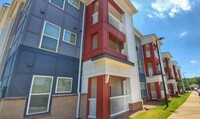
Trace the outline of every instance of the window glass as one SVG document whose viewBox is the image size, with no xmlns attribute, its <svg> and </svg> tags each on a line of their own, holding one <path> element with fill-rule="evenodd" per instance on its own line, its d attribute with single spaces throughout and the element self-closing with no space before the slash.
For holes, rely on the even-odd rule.
<svg viewBox="0 0 200 119">
<path fill-rule="evenodd" d="M 65 32 L 64 35 L 64 40 L 63 38 L 64 41 L 75 45 L 76 43 L 76 39 L 77 35 L 76 34 L 66 30 L 63 32 Z"/>
<path fill-rule="evenodd" d="M 69 3 L 75 7 L 79 9 L 80 4 L 80 0 L 68 0 Z"/>
<path fill-rule="evenodd" d="M 57 81 L 57 93 L 67 92 L 71 92 L 72 86 L 72 78 L 58 78 Z"/>
<path fill-rule="evenodd" d="M 59 27 L 53 25 L 49 23 L 46 23 L 45 30 L 44 29 L 44 34 L 48 35 L 52 37 L 57 38 L 59 37 L 59 33 L 60 31 Z"/>
<path fill-rule="evenodd" d="M 45 22 L 44 29 L 42 36 L 40 48 L 45 49 L 51 51 L 57 51 L 57 47 L 60 35 L 60 27 L 59 27 L 48 22 Z"/>
<path fill-rule="evenodd" d="M 32 87 L 30 93 L 28 105 L 27 112 L 28 115 L 33 114 L 43 113 L 48 112 L 49 108 L 49 103 L 51 95 L 52 81 L 53 77 L 43 76 L 34 76 L 32 84 Z"/>
<path fill-rule="evenodd" d="M 64 7 L 64 0 L 51 0 L 49 1 L 58 7 L 63 9 Z"/>
</svg>

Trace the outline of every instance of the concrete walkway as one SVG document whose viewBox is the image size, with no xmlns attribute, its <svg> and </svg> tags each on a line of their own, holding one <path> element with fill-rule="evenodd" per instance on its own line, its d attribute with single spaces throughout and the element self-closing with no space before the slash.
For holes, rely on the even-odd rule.
<svg viewBox="0 0 200 119">
<path fill-rule="evenodd" d="M 196 91 L 192 91 L 191 95 L 188 98 L 185 103 L 181 106 L 171 115 L 170 116 L 168 119 L 200 119 L 200 97 L 199 97 L 197 92 Z"/>
</svg>

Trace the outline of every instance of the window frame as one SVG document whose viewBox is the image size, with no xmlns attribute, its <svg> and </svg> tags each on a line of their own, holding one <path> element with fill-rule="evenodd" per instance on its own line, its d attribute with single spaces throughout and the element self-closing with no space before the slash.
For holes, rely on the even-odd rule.
<svg viewBox="0 0 200 119">
<path fill-rule="evenodd" d="M 63 34 L 63 36 L 62 41 L 73 45 L 76 45 L 77 41 L 77 34 L 73 32 L 66 29 L 64 29 Z M 76 35 L 75 36 L 75 43 L 70 43 L 72 42 L 65 41 L 65 36 L 66 32 L 65 34 L 66 31 L 71 33 L 72 34 Z"/>
<path fill-rule="evenodd" d="M 31 83 L 31 87 L 29 93 L 28 103 L 27 104 L 26 115 L 32 115 L 46 113 L 50 111 L 50 105 L 52 92 L 53 84 L 53 79 L 54 77 L 53 76 L 49 76 L 37 75 L 33 75 L 33 77 Z M 33 113 L 29 113 L 30 104 L 31 98 L 32 95 L 36 96 L 40 95 L 38 96 L 44 95 L 48 95 L 48 98 L 47 111 L 37 112 Z M 31 94 L 32 92 L 33 86 L 34 80 L 35 82 L 35 77 L 50 78 L 51 78 L 50 92 L 48 93 L 41 93 Z"/>
<path fill-rule="evenodd" d="M 52 0 L 49 0 L 49 4 L 50 3 L 56 7 L 62 10 L 66 9 L 65 8 L 65 6 L 66 0 L 63 0 L 63 7 L 62 8 L 59 6 L 53 3 Z"/>
<path fill-rule="evenodd" d="M 73 4 L 69 2 L 69 0 L 68 1 L 68 3 L 74 7 L 79 10 L 80 9 L 81 1 L 79 0 L 79 6 L 78 7 Z"/>
<path fill-rule="evenodd" d="M 73 78 L 71 77 L 57 77 L 56 84 L 55 94 L 56 93 L 71 93 L 72 91 L 73 82 Z M 71 84 L 70 91 L 58 91 L 58 83 L 61 78 L 62 80 L 62 78 L 66 79 L 70 79 L 71 80 Z"/>
<path fill-rule="evenodd" d="M 47 51 L 54 52 L 58 52 L 59 41 L 60 37 L 61 31 L 62 30 L 60 26 L 54 24 L 48 21 L 45 21 L 44 23 L 42 32 L 40 40 L 39 48 Z M 42 46 L 43 36 L 45 36 L 51 38 L 55 40 L 57 40 L 56 51 L 51 50 L 40 47 Z M 59 31 L 58 38 L 53 37 L 44 33 L 45 28 L 47 23 L 59 28 Z"/>
</svg>

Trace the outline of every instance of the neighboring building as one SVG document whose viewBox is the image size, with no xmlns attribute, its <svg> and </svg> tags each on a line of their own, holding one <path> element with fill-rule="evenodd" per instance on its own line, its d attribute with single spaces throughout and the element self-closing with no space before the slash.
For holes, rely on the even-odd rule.
<svg viewBox="0 0 200 119">
<path fill-rule="evenodd" d="M 185 89 L 183 80 L 181 71 L 181 67 L 179 66 L 177 66 L 178 73 L 180 82 L 180 93 L 186 92 L 185 91 Z"/>
<path fill-rule="evenodd" d="M 6 33 L 9 38 L 2 40 L 7 40 L 7 42 L 8 51 L 6 59 L 6 63 L 1 81 L 2 97 L 0 110 L 0 119 L 17 119 L 41 117 L 59 119 L 72 119 L 76 118 L 77 93 L 78 83 L 78 79 L 80 64 L 80 57 L 81 43 L 83 39 L 84 25 L 84 4 L 78 0 L 61 0 L 57 1 L 53 0 L 13 0 L 9 10 L 8 18 L 7 22 L 12 22 L 11 27 L 5 27 L 10 29 L 10 33 Z M 12 16 L 12 17 L 16 16 L 14 20 L 8 20 Z M 4 28 L 2 36 L 4 36 Z"/>
<path fill-rule="evenodd" d="M 142 109 L 142 104 L 140 92 L 140 85 L 138 73 L 138 67 L 134 66 L 137 61 L 137 56 L 135 46 L 135 41 L 133 31 L 132 15 L 134 15 L 137 11 L 130 1 L 131 0 L 94 0 L 96 1 L 89 0 L 86 9 L 86 27 L 85 40 L 83 60 L 82 81 L 82 106 L 81 110 L 84 117 L 102 119 L 107 119 L 114 116 L 118 115 L 129 110 L 135 111 Z"/>
<path fill-rule="evenodd" d="M 147 90 L 146 79 L 145 70 L 144 61 L 142 49 L 142 40 L 144 40 L 144 36 L 135 28 L 134 27 L 135 37 L 136 46 L 137 56 L 137 62 L 139 74 L 140 83 L 141 97 L 144 98 L 148 97 Z"/>
<path fill-rule="evenodd" d="M 175 61 L 171 61 L 173 69 L 173 73 L 177 83 L 177 87 L 178 91 L 175 93 L 179 94 L 180 93 L 180 89 L 178 85 L 179 76 L 177 66 L 177 62 Z"/>
<path fill-rule="evenodd" d="M 147 81 L 148 93 L 150 99 L 157 99 L 159 100 L 164 98 L 165 97 L 164 92 L 162 77 L 160 67 L 160 60 L 159 62 L 157 47 L 159 48 L 160 49 L 160 46 L 162 45 L 162 42 L 158 40 L 158 39 L 157 35 L 153 34 L 151 35 L 144 36 L 144 40 L 142 40 L 143 53 L 144 57 L 145 64 L 146 76 Z M 165 85 L 167 93 L 168 95 L 168 89 L 165 83 Z M 161 64 L 162 67 L 164 72 L 163 63 L 162 61 Z M 165 76 L 165 82 L 166 82 L 167 80 Z M 158 42 L 158 46 L 156 44 L 156 42 Z M 160 53 L 161 55 L 160 50 L 159 51 L 159 55 Z"/>
<path fill-rule="evenodd" d="M 162 52 L 162 59 L 163 61 L 165 74 L 167 75 L 167 80 L 168 78 L 167 82 L 168 90 L 170 95 L 175 95 L 177 91 L 177 84 L 176 80 L 174 76 L 173 70 L 171 62 L 172 55 L 168 52 L 164 52 L 163 54 Z"/>
</svg>

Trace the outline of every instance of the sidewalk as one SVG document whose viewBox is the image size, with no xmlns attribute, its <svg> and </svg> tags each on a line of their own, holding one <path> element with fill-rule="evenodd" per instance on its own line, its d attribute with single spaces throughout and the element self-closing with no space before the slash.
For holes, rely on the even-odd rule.
<svg viewBox="0 0 200 119">
<path fill-rule="evenodd" d="M 170 116 L 168 119 L 200 119 L 200 97 L 199 97 L 197 92 L 196 91 L 192 91 L 191 95 L 188 98 L 184 104 L 180 107 L 171 115 Z"/>
</svg>

